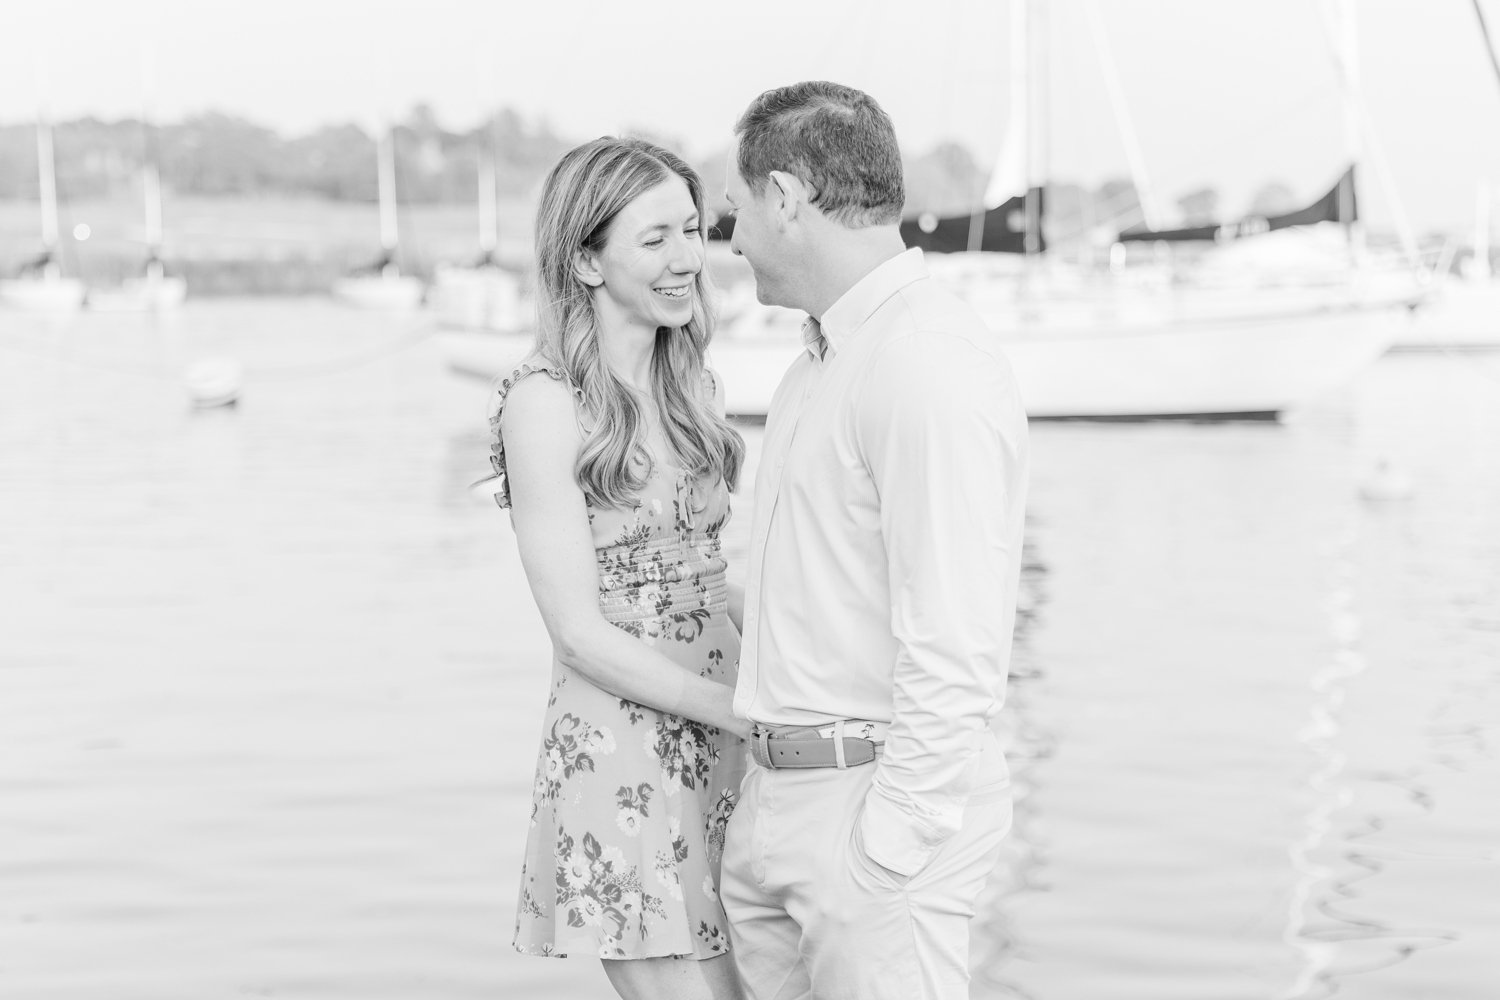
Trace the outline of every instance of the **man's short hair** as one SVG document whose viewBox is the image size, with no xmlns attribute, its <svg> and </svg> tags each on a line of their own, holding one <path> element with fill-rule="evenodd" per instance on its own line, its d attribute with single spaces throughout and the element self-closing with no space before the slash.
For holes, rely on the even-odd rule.
<svg viewBox="0 0 1500 1000">
<path fill-rule="evenodd" d="M 738 121 L 733 132 L 740 140 L 736 164 L 741 177 L 758 197 L 774 169 L 794 175 L 812 188 L 812 203 L 828 217 L 850 228 L 899 222 L 905 199 L 901 156 L 891 120 L 872 97 L 859 90 L 830 82 L 808 81 L 764 92 L 753 102 Z"/>
</svg>

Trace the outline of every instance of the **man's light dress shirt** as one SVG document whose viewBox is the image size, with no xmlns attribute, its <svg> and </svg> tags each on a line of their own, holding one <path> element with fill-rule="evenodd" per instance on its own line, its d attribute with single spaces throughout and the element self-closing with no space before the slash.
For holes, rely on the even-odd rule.
<svg viewBox="0 0 1500 1000">
<path fill-rule="evenodd" d="M 993 751 L 978 759 L 1003 700 L 1019 578 L 1028 459 L 1026 417 L 1008 364 L 973 310 L 930 280 L 921 251 L 913 248 L 885 262 L 851 288 L 820 319 L 803 328 L 808 348 L 791 366 L 772 399 L 755 487 L 736 713 L 766 726 L 822 726 L 843 718 L 890 723 L 861 821 L 865 848 L 873 860 L 903 875 L 915 874 L 959 827 L 969 790 L 1005 780 L 1003 759 Z"/>
</svg>

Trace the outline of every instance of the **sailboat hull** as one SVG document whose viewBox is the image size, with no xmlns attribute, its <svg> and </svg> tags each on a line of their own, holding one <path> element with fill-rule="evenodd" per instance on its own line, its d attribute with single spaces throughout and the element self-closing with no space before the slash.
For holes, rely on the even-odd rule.
<svg viewBox="0 0 1500 1000">
<path fill-rule="evenodd" d="M 1405 330 L 1395 343 L 1395 350 L 1500 350 L 1500 279 L 1480 280 L 1453 279 L 1441 285 L 1432 302 L 1419 309 L 1409 329 Z"/>
<path fill-rule="evenodd" d="M 1035 418 L 1268 418 L 1308 402 L 1347 382 L 1384 352 L 1409 320 L 1403 308 L 1340 306 L 1320 310 L 1233 318 L 1181 318 L 1163 323 L 1036 330 L 1021 326 L 1001 335 L 1001 348 L 1014 368 L 1029 415 Z"/>
<path fill-rule="evenodd" d="M 424 285 L 418 278 L 407 276 L 376 275 L 347 277 L 334 282 L 332 288 L 333 295 L 347 304 L 360 308 L 380 310 L 395 310 L 414 309 L 421 304 L 424 292 Z"/>
<path fill-rule="evenodd" d="M 526 325 L 519 280 L 511 274 L 494 267 L 467 267 L 439 266 L 428 296 L 428 306 L 438 324 L 445 328 L 490 331 L 501 333 L 516 332 Z"/>
<path fill-rule="evenodd" d="M 65 313 L 79 309 L 84 301 L 85 288 L 81 281 L 67 278 L 20 278 L 0 281 L 0 301 L 10 306 L 33 312 Z"/>
<path fill-rule="evenodd" d="M 158 278 L 140 278 L 127 281 L 118 289 L 106 290 L 91 290 L 87 297 L 88 308 L 93 311 L 108 312 L 143 312 L 176 308 L 185 301 L 187 289 L 186 280 L 179 276 L 167 276 Z"/>
</svg>

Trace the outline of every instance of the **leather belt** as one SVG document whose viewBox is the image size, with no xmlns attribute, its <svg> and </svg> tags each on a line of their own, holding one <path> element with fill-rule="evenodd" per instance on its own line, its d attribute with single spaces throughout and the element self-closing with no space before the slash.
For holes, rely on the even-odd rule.
<svg viewBox="0 0 1500 1000">
<path fill-rule="evenodd" d="M 752 758 L 763 767 L 774 769 L 833 767 L 843 769 L 872 762 L 883 749 L 885 724 L 841 720 L 830 725 L 819 727 L 767 727 L 756 725 L 750 741 Z"/>
</svg>

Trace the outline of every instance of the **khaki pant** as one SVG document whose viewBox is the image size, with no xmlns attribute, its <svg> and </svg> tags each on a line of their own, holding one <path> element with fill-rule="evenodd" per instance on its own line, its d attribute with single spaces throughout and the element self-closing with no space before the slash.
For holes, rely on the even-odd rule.
<svg viewBox="0 0 1500 1000">
<path fill-rule="evenodd" d="M 876 864 L 864 852 L 857 823 L 877 765 L 867 764 L 847 769 L 769 770 L 753 764 L 742 785 L 740 800 L 728 827 L 721 879 L 721 897 L 729 919 L 734 958 L 750 1000 L 961 1000 L 968 997 L 969 923 L 982 886 L 997 862 L 1002 839 L 1011 822 L 1011 794 L 1004 780 L 977 788 L 967 804 L 961 829 L 909 880 Z M 990 739 L 985 754 L 999 755 Z"/>
</svg>

